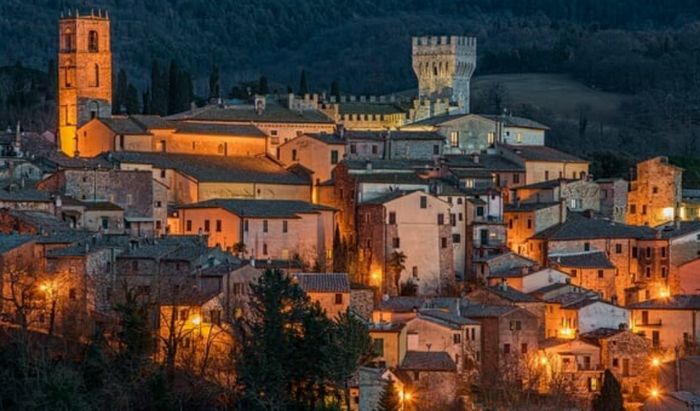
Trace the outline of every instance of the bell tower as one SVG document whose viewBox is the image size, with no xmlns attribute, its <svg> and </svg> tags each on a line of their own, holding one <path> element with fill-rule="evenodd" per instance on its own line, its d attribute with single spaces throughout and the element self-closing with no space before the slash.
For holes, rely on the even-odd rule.
<svg viewBox="0 0 700 411">
<path fill-rule="evenodd" d="M 469 113 L 470 81 L 476 67 L 476 38 L 472 37 L 452 36 L 426 36 L 412 38 L 412 65 L 419 84 L 419 98 L 431 101 L 447 100 L 453 105 L 457 105 L 465 113 Z"/>
<path fill-rule="evenodd" d="M 91 119 L 97 117 L 111 117 L 112 91 L 112 65 L 110 43 L 110 22 L 107 12 L 99 10 L 88 15 L 80 15 L 78 11 L 73 14 L 62 15 L 59 21 L 58 76 L 58 123 L 59 150 L 69 156 L 77 156 L 77 129 Z"/>
</svg>

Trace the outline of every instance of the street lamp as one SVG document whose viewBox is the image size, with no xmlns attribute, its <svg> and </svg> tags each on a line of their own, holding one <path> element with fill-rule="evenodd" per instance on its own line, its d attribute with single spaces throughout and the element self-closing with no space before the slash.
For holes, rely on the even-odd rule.
<svg viewBox="0 0 700 411">
<path fill-rule="evenodd" d="M 48 335 L 53 335 L 55 320 L 57 298 L 56 287 L 55 283 L 49 280 L 47 280 L 39 285 L 39 289 L 45 294 L 47 299 L 49 299 L 51 304 L 50 308 L 49 327 L 48 331 Z"/>
<path fill-rule="evenodd" d="M 659 367 L 661 365 L 661 361 L 658 357 L 654 357 L 651 362 L 652 366 L 655 367 Z"/>
</svg>

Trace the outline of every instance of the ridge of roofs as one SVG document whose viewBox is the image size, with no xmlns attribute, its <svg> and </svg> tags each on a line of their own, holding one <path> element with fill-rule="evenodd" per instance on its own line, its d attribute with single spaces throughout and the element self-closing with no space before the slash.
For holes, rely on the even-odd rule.
<svg viewBox="0 0 700 411">
<path fill-rule="evenodd" d="M 536 121 L 526 118 L 516 116 L 508 115 L 476 114 L 478 115 L 491 120 L 500 122 L 507 127 L 515 127 L 535 129 L 542 130 L 549 130 L 550 127 Z"/>
<path fill-rule="evenodd" d="M 563 178 L 557 178 L 559 179 L 548 180 L 540 182 L 529 184 L 515 188 L 516 190 L 525 189 L 547 189 L 559 187 L 563 184 L 574 182 L 579 180 L 575 179 Z"/>
<path fill-rule="evenodd" d="M 224 122 L 267 123 L 310 123 L 333 124 L 333 120 L 321 111 L 316 109 L 312 109 L 292 110 L 275 102 L 267 102 L 264 109 L 260 113 L 253 104 L 247 104 L 224 106 L 213 104 L 169 116 L 165 119 L 174 121 L 183 120 L 209 121 Z"/>
<path fill-rule="evenodd" d="M 256 157 L 236 156 L 225 156 L 147 152 L 137 152 L 118 151 L 107 153 L 105 157 L 119 163 L 131 163 L 148 164 L 161 169 L 174 169 L 182 172 L 202 182 L 235 182 L 304 185 L 309 184 L 308 177 L 304 178 L 287 170 L 271 159 L 265 156 Z"/>
<path fill-rule="evenodd" d="M 176 129 L 175 134 L 193 134 L 216 135 L 230 135 L 261 138 L 267 138 L 267 135 L 258 128 L 252 125 L 240 124 L 229 124 L 213 123 L 194 122 L 182 121 L 176 123 Z"/>
<path fill-rule="evenodd" d="M 525 145 L 503 145 L 502 147 L 527 161 L 552 162 L 588 163 L 588 162 L 575 156 L 547 146 Z"/>
<path fill-rule="evenodd" d="M 333 208 L 298 200 L 268 200 L 246 199 L 211 199 L 196 203 L 180 206 L 179 209 L 193 209 L 222 208 L 231 212 L 239 216 L 244 216 L 250 218 L 295 218 L 299 214 L 316 213 L 320 211 L 333 211 Z"/>
<path fill-rule="evenodd" d="M 656 238 L 656 231 L 650 227 L 626 225 L 603 219 L 586 217 L 580 213 L 571 212 L 567 214 L 566 221 L 544 230 L 532 238 L 554 241 L 560 241 L 586 239 L 607 238 Z"/>
<path fill-rule="evenodd" d="M 427 371 L 450 372 L 456 372 L 457 368 L 456 365 L 448 353 L 443 351 L 407 351 L 399 368 L 403 370 L 412 371 Z"/>
<path fill-rule="evenodd" d="M 571 254 L 549 255 L 549 261 L 561 267 L 584 268 L 614 269 L 615 267 L 610 261 L 606 253 L 602 251 L 595 251 L 591 252 L 587 252 Z"/>
<path fill-rule="evenodd" d="M 429 131 L 385 131 L 363 130 L 348 130 L 344 132 L 344 138 L 348 140 L 412 140 L 438 140 L 443 141 L 445 138 L 437 132 Z"/>
<path fill-rule="evenodd" d="M 337 293 L 350 293 L 350 284 L 347 273 L 297 273 L 293 275 L 297 280 L 300 287 L 306 292 Z"/>
<path fill-rule="evenodd" d="M 660 298 L 652 299 L 628 305 L 628 308 L 633 309 L 666 309 L 670 310 L 677 309 L 691 309 L 696 310 L 700 309 L 700 295 L 688 294 L 683 295 L 676 295 L 666 298 Z"/>
</svg>

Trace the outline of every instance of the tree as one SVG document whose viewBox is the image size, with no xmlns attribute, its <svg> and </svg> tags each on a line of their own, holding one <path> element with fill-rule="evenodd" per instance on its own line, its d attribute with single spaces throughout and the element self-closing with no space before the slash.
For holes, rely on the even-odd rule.
<svg viewBox="0 0 700 411">
<path fill-rule="evenodd" d="M 258 93 L 262 95 L 265 95 L 269 94 L 269 87 L 267 77 L 263 76 L 261 76 L 258 83 Z"/>
<path fill-rule="evenodd" d="M 118 73 L 116 88 L 114 96 L 113 104 L 112 108 L 113 114 L 123 114 L 126 109 L 127 98 L 128 90 L 128 82 L 127 75 L 124 69 L 120 69 Z"/>
<path fill-rule="evenodd" d="M 193 100 L 193 87 L 191 77 L 189 73 L 180 69 L 174 59 L 172 60 L 170 65 L 168 77 L 169 77 L 168 86 L 168 114 L 173 114 L 185 111 L 189 109 L 190 104 Z"/>
<path fill-rule="evenodd" d="M 339 273 L 343 272 L 347 272 L 347 247 L 345 242 L 341 237 L 338 225 L 336 226 L 334 234 L 333 249 L 333 271 Z"/>
<path fill-rule="evenodd" d="M 331 82 L 330 89 L 330 96 L 332 96 L 336 98 L 336 102 L 340 100 L 340 90 L 339 83 L 336 79 Z"/>
<path fill-rule="evenodd" d="M 300 77 L 300 82 L 299 87 L 298 94 L 304 96 L 302 95 L 308 94 L 309 91 L 307 81 L 306 74 L 305 70 L 302 69 Z"/>
<path fill-rule="evenodd" d="M 209 99 L 212 100 L 218 99 L 221 95 L 220 78 L 220 71 L 218 65 L 214 64 L 212 67 L 209 79 Z"/>
<path fill-rule="evenodd" d="M 377 411 L 401 411 L 401 399 L 397 388 L 392 378 L 390 378 L 388 382 L 385 386 L 379 401 Z"/>
<path fill-rule="evenodd" d="M 624 411 L 624 405 L 620 383 L 609 369 L 606 369 L 604 376 L 604 382 L 600 393 L 593 399 L 592 408 L 595 411 Z"/>
<path fill-rule="evenodd" d="M 401 251 L 394 251 L 387 262 L 387 271 L 392 275 L 393 283 L 398 291 L 399 288 L 400 276 L 405 269 L 405 263 L 407 256 Z"/>
<path fill-rule="evenodd" d="M 149 114 L 166 115 L 168 110 L 168 88 L 167 79 L 161 70 L 157 61 L 153 59 L 151 70 L 151 89 L 150 91 L 151 101 Z"/>
<path fill-rule="evenodd" d="M 125 101 L 126 113 L 131 115 L 135 114 L 139 114 L 141 112 L 141 108 L 139 96 L 139 92 L 133 84 L 129 84 L 127 88 L 126 99 Z"/>
<path fill-rule="evenodd" d="M 142 93 L 142 114 L 150 114 L 152 109 L 151 108 L 151 95 L 149 90 L 147 90 Z"/>
</svg>

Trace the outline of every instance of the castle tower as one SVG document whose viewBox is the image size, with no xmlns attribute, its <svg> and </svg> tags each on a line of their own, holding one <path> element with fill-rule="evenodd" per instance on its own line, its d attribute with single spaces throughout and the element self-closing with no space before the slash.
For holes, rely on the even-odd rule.
<svg viewBox="0 0 700 411">
<path fill-rule="evenodd" d="M 100 11 L 82 17 L 76 10 L 75 15 L 60 16 L 59 26 L 58 81 L 58 130 L 60 151 L 70 156 L 77 155 L 77 129 L 93 117 L 107 117 L 111 116 L 112 92 L 112 66 L 110 44 L 110 22 L 107 14 Z"/>
<path fill-rule="evenodd" d="M 413 69 L 418 79 L 419 87 L 419 98 L 434 101 L 439 99 L 448 100 L 453 104 L 457 104 L 464 113 L 469 113 L 470 80 L 476 66 L 476 38 L 456 36 L 425 36 L 412 38 L 412 63 Z"/>
</svg>

